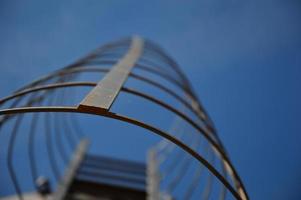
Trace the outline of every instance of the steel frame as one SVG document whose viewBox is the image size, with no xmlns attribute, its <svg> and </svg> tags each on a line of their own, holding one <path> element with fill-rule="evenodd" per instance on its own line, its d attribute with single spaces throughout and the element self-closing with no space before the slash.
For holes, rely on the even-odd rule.
<svg viewBox="0 0 301 200">
<path fill-rule="evenodd" d="M 7 157 L 7 162 L 10 175 L 19 198 L 22 199 L 22 193 L 18 183 L 12 159 L 13 158 L 15 141 L 19 127 L 22 121 L 22 113 L 36 113 L 33 117 L 31 125 L 31 133 L 29 141 L 29 146 L 30 164 L 33 177 L 33 183 L 37 175 L 37 171 L 34 157 L 34 135 L 36 125 L 40 115 L 37 113 L 79 113 L 92 115 L 96 115 L 121 121 L 143 128 L 164 138 L 178 146 L 208 169 L 236 199 L 248 199 L 247 193 L 241 180 L 231 162 L 216 132 L 211 119 L 204 109 L 192 88 L 188 80 L 175 62 L 160 48 L 150 41 L 144 40 L 136 36 L 132 39 L 125 39 L 103 46 L 77 62 L 39 79 L 18 90 L 11 95 L 4 98 L 0 99 L 0 107 L 4 107 L 7 103 L 13 102 L 8 108 L 2 108 L 0 111 L 0 129 L 7 121 L 16 117 L 15 125 L 12 131 L 9 142 Z M 217 157 L 221 160 L 223 171 L 219 172 L 215 167 L 192 147 L 186 144 L 176 137 L 158 128 L 137 119 L 130 118 L 110 111 L 110 108 L 120 91 L 128 93 L 144 99 L 161 107 L 175 114 L 190 125 L 209 142 L 211 149 Z M 199 119 L 196 121 L 178 109 L 155 97 L 131 88 L 123 86 L 128 77 L 138 80 L 157 88 L 166 93 L 191 111 Z M 80 87 L 94 87 L 82 102 L 74 106 L 51 106 L 53 103 L 51 99 L 55 91 L 61 88 Z M 147 71 L 169 82 L 178 88 L 184 96 L 176 92 L 160 83 L 152 80 L 142 75 L 131 72 L 132 68 L 136 68 L 142 71 Z M 89 82 L 72 82 L 79 74 L 88 73 L 106 73 L 105 77 L 99 83 Z M 124 58 L 135 51 L 135 55 L 128 58 L 117 61 L 116 59 L 106 59 L 110 51 L 116 51 L 117 49 L 130 48 Z M 158 57 L 161 65 L 151 66 L 153 63 L 144 64 L 145 58 L 141 64 L 139 58 L 143 58 L 144 52 Z M 53 151 L 50 137 L 47 139 L 48 147 L 52 166 L 55 165 L 55 159 L 51 155 Z M 58 180 L 60 176 L 57 167 L 52 168 Z M 171 76 L 167 71 L 172 69 L 176 77 Z M 103 64 L 108 65 L 115 65 L 111 68 L 103 68 Z M 24 105 L 20 105 L 29 94 L 30 96 Z M 234 187 L 226 177 L 230 176 L 234 184 Z M 46 102 L 48 100 L 47 106 L 39 106 L 42 102 Z M 193 181 L 190 188 L 194 188 L 197 183 Z M 47 120 L 50 117 L 46 117 L 45 126 L 49 126 Z M 210 193 L 210 179 L 207 191 Z M 65 152 L 60 143 L 61 152 Z M 103 83 L 108 79 L 110 84 Z M 46 127 L 46 131 L 51 129 L 51 127 Z M 221 195 L 223 200 L 226 195 Z M 103 99 L 109 99 L 105 103 Z M 121 75 L 114 75 L 117 73 L 121 73 Z M 91 109 L 91 107 L 97 108 L 99 109 Z M 109 89 L 110 93 L 106 93 Z"/>
</svg>

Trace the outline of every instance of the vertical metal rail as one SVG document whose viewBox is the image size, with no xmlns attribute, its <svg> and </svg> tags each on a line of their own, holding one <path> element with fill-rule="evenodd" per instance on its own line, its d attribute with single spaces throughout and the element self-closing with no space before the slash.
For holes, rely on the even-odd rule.
<svg viewBox="0 0 301 200">
<path fill-rule="evenodd" d="M 82 139 L 77 148 L 75 153 L 74 154 L 70 164 L 66 171 L 64 176 L 62 180 L 59 183 L 57 189 L 58 190 L 54 193 L 53 200 L 64 200 L 67 195 L 68 189 L 69 189 L 72 182 L 78 169 L 79 169 L 80 164 L 83 160 L 88 147 L 89 141 L 85 139 Z"/>
<path fill-rule="evenodd" d="M 101 81 L 92 90 L 84 99 L 79 105 L 78 109 L 82 111 L 95 112 L 101 112 L 109 110 L 112 104 L 116 98 L 129 75 L 132 69 L 139 58 L 142 52 L 143 48 L 143 40 L 139 37 L 133 37 L 131 46 L 127 53 L 122 59 L 118 61 L 116 65 L 111 68 L 111 69 Z"/>
<path fill-rule="evenodd" d="M 159 167 L 158 162 L 156 155 L 156 153 L 154 149 L 152 149 L 148 152 L 147 171 L 147 195 L 147 200 L 159 200 L 161 195 L 160 192 L 160 182 L 161 180 L 158 167 Z"/>
</svg>

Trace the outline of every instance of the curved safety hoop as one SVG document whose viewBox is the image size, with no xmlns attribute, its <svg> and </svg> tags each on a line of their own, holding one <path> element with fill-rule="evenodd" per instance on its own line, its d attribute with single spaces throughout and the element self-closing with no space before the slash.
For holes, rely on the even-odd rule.
<svg viewBox="0 0 301 200">
<path fill-rule="evenodd" d="M 176 190 L 182 184 L 186 186 L 181 193 L 181 198 L 189 199 L 201 192 L 203 199 L 209 199 L 213 194 L 221 200 L 226 198 L 226 191 L 230 192 L 235 199 L 244 200 L 249 200 L 246 190 L 227 153 L 214 127 L 212 120 L 203 107 L 189 81 L 178 65 L 162 48 L 150 41 L 134 36 L 135 37 L 122 39 L 105 45 L 95 50 L 85 57 L 67 66 L 34 81 L 0 100 L 0 136 L 8 137 L 8 143 L 6 151 L 6 163 L 12 184 L 19 199 L 23 199 L 23 193 L 14 159 L 18 144 L 17 140 L 23 127 L 28 123 L 28 137 L 24 142 L 27 150 L 30 178 L 36 191 L 42 190 L 36 181 L 39 179 L 41 167 L 37 161 L 38 151 L 36 140 L 39 135 L 43 135 L 47 156 L 46 160 L 55 183 L 65 182 L 62 167 L 66 168 L 72 161 L 70 153 L 74 152 L 78 143 L 86 136 L 82 131 L 74 113 L 94 115 L 116 120 L 140 127 L 165 139 L 149 150 L 149 160 L 147 166 L 149 179 L 146 184 L 149 200 L 161 199 L 161 195 L 176 195 Z M 120 93 L 127 93 L 143 99 L 142 103 L 155 105 L 159 111 L 166 111 L 176 118 L 170 130 L 165 130 L 144 121 L 119 114 L 119 110 L 111 111 L 112 104 L 118 104 L 118 97 Z M 115 174 L 102 176 L 114 178 L 119 178 L 130 183 L 145 185 L 142 177 L 126 178 Z M 136 88 L 136 84 L 140 86 L 149 86 L 159 93 L 152 94 Z M 209 172 L 206 181 L 206 185 L 200 190 L 200 182 L 206 171 Z M 88 77 L 101 74 L 103 76 L 99 82 L 91 82 Z M 90 176 L 100 174 L 83 168 L 80 172 Z M 128 79 L 136 80 L 130 89 L 126 83 Z M 215 179 L 221 190 L 217 193 L 214 188 Z M 87 94 L 83 94 L 83 87 L 91 88 Z M 194 175 L 188 182 L 185 177 L 189 173 Z M 78 94 L 84 95 L 84 99 L 78 100 Z M 158 98 L 159 94 L 164 94 L 165 99 Z M 171 175 L 177 170 L 177 176 Z M 123 169 L 127 171 L 135 171 L 132 169 Z M 168 102 L 176 102 L 175 106 Z M 161 178 L 157 173 L 162 173 Z M 176 167 L 172 167 L 180 162 Z M 195 160 L 198 164 L 194 165 Z M 142 171 L 142 175 L 146 173 Z"/>
<path fill-rule="evenodd" d="M 23 107 L 25 108 L 20 108 L 0 110 L 0 115 L 15 114 L 27 113 L 40 112 L 64 112 L 83 113 L 88 114 L 97 115 L 118 120 L 126 122 L 140 127 L 148 130 L 170 141 L 178 146 L 188 153 L 205 166 L 218 178 L 233 195 L 236 199 L 243 199 L 239 194 L 229 183 L 209 162 L 196 152 L 192 149 L 176 138 L 167 133 L 147 124 L 131 118 L 111 112 L 97 113 L 84 112 L 77 109 L 77 107 Z"/>
</svg>

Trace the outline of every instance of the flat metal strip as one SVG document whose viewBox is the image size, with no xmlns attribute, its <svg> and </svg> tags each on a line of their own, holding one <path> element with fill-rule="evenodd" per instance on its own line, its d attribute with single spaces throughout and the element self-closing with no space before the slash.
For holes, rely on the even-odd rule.
<svg viewBox="0 0 301 200">
<path fill-rule="evenodd" d="M 132 69 L 142 53 L 143 49 L 143 42 L 142 38 L 136 36 L 132 38 L 132 42 L 129 50 L 126 55 L 117 62 L 106 75 L 89 93 L 81 102 L 78 107 L 79 110 L 89 112 L 104 112 L 108 111 L 119 93 L 123 85 L 127 79 Z"/>
</svg>

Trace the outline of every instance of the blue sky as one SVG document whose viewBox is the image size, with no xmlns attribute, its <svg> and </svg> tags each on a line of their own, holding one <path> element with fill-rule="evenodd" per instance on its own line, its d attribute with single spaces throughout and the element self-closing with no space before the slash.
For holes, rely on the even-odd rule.
<svg viewBox="0 0 301 200">
<path fill-rule="evenodd" d="M 301 97 L 300 93 L 301 75 L 301 11 L 301 2 L 296 0 L 280 0 L 228 1 L 212 0 L 182 1 L 178 0 L 154 1 L 46 1 L 31 0 L 25 1 L 4 0 L 0 1 L 0 86 L 0 95 L 4 96 L 33 79 L 69 64 L 100 45 L 121 37 L 136 34 L 149 38 L 163 46 L 181 66 L 191 81 L 200 98 L 217 126 L 220 136 L 231 156 L 232 160 L 243 180 L 252 199 L 301 199 L 301 193 L 301 158 L 300 154 L 301 132 Z"/>
</svg>

